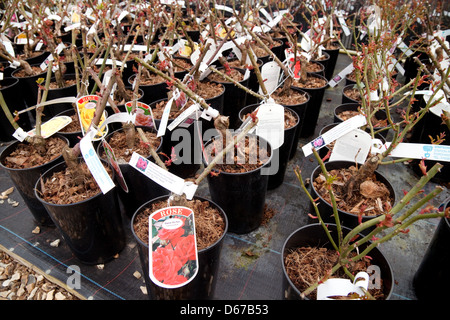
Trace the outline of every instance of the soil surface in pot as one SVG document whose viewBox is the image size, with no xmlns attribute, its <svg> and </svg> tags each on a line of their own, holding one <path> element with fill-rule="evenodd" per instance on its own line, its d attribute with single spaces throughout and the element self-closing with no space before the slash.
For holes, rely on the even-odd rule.
<svg viewBox="0 0 450 320">
<path fill-rule="evenodd" d="M 336 200 L 338 209 L 357 215 L 370 216 L 376 216 L 389 211 L 393 204 L 393 199 L 386 185 L 376 179 L 375 173 L 361 184 L 359 190 L 357 190 L 347 198 L 347 191 L 345 188 L 346 183 L 358 170 L 354 165 L 348 168 L 334 169 L 329 171 L 329 175 L 335 178 L 332 185 Z M 329 196 L 325 178 L 322 172 L 313 182 L 315 189 L 320 196 L 331 204 L 331 200 Z"/>
<path fill-rule="evenodd" d="M 364 113 L 360 112 L 362 111 L 347 110 L 345 111 L 343 111 L 337 114 L 337 117 L 341 119 L 343 121 L 345 121 L 353 117 Z M 379 128 L 386 127 L 387 125 L 387 119 L 377 119 L 374 115 L 371 120 L 372 124 L 374 128 Z"/>
<path fill-rule="evenodd" d="M 193 66 L 191 62 L 189 60 L 181 58 L 174 58 L 173 61 L 173 66 L 174 72 L 176 72 L 189 71 Z"/>
<path fill-rule="evenodd" d="M 63 204 L 70 204 L 80 202 L 95 196 L 101 192 L 101 190 L 86 164 L 82 161 L 77 168 L 79 173 L 84 175 L 83 183 L 76 184 L 68 169 L 66 167 L 63 171 L 54 172 L 51 177 L 48 178 L 43 181 L 41 179 L 41 189 L 40 195 L 45 202 L 62 205 Z M 110 177 L 112 177 L 112 170 L 108 165 L 103 164 Z"/>
<path fill-rule="evenodd" d="M 323 66 L 322 66 L 318 63 L 310 61 L 306 65 L 306 71 L 309 72 L 319 72 L 323 70 Z"/>
<path fill-rule="evenodd" d="M 361 102 L 361 96 L 359 91 L 357 88 L 353 88 L 349 87 L 351 88 L 345 88 L 343 93 L 349 98 L 355 101 Z"/>
<path fill-rule="evenodd" d="M 223 86 L 215 83 L 206 81 L 207 82 L 198 82 L 195 86 L 194 90 L 193 90 L 196 94 L 204 99 L 210 99 L 220 95 L 223 91 Z M 155 104 L 152 109 L 153 115 L 155 119 L 161 119 L 166 105 L 168 101 L 166 99 Z M 170 114 L 168 119 L 174 119 L 194 103 L 190 98 L 182 110 L 176 107 L 173 103 L 172 105 Z"/>
<path fill-rule="evenodd" d="M 140 81 L 140 85 L 153 85 L 166 82 L 166 81 L 162 76 L 155 74 L 154 74 L 147 70 L 143 70 L 143 71 L 141 74 Z"/>
<path fill-rule="evenodd" d="M 283 88 L 279 88 L 275 90 L 276 91 L 272 94 L 272 98 L 276 101 L 275 102 L 285 106 L 302 104 L 306 102 L 308 98 L 305 94 L 291 88 L 289 88 L 285 94 L 282 94 L 282 92 Z"/>
<path fill-rule="evenodd" d="M 337 262 L 339 256 L 337 251 L 328 249 L 323 247 L 300 247 L 290 251 L 285 257 L 284 260 L 286 271 L 290 279 L 300 292 L 304 292 L 307 288 L 313 284 L 319 279 L 323 279 Z M 361 271 L 366 271 L 371 264 L 371 260 L 367 257 L 358 261 L 352 262 L 347 265 L 348 270 L 354 275 Z M 378 289 L 368 289 L 369 293 L 377 300 L 384 300 L 385 296 L 383 292 L 383 284 L 381 278 L 381 287 Z M 340 269 L 332 275 L 331 278 L 348 278 L 342 269 Z M 317 291 L 315 289 L 307 298 L 315 300 Z M 336 299 L 344 299 L 348 297 L 333 297 Z"/>
<path fill-rule="evenodd" d="M 258 58 L 267 56 L 270 53 L 267 53 L 267 51 L 257 43 L 253 43 L 255 44 L 251 44 L 251 48 Z M 273 42 L 272 46 L 268 41 L 264 40 L 263 41 L 268 48 L 272 50 L 275 47 L 281 46 L 283 42 L 279 41 L 273 41 Z"/>
<path fill-rule="evenodd" d="M 38 75 L 43 73 L 42 69 L 38 66 L 31 66 L 31 68 L 33 72 L 33 74 L 29 75 L 28 76 L 23 68 L 22 68 L 15 73 L 14 74 L 15 77 L 20 78 L 33 76 Z"/>
<path fill-rule="evenodd" d="M 65 79 L 64 82 L 64 88 L 67 87 L 71 86 L 76 84 L 76 79 Z M 49 89 L 58 89 L 60 88 L 56 82 L 57 81 L 51 81 L 49 85 Z"/>
<path fill-rule="evenodd" d="M 67 133 L 81 132 L 81 127 L 78 116 L 76 113 L 72 115 L 70 115 L 71 120 L 72 119 L 71 123 L 70 123 L 62 129 L 58 132 Z"/>
<path fill-rule="evenodd" d="M 150 152 L 148 147 L 141 139 L 139 133 L 135 129 L 134 146 L 130 149 L 127 144 L 126 133 L 122 130 L 117 131 L 113 132 L 108 142 L 112 148 L 115 156 L 119 164 L 128 163 L 134 151 L 144 157 L 150 156 Z M 154 150 L 158 148 L 161 142 L 161 139 L 157 137 L 157 134 L 151 131 L 147 131 L 143 130 L 147 140 Z"/>
<path fill-rule="evenodd" d="M 231 68 L 227 73 L 224 69 L 218 71 L 220 71 L 224 73 L 228 76 L 234 80 L 238 82 L 242 81 L 244 79 L 244 75 L 242 73 L 235 69 Z M 222 82 L 227 82 L 232 83 L 229 81 L 221 75 L 213 72 L 206 78 L 211 81 Z"/>
<path fill-rule="evenodd" d="M 293 86 L 303 88 L 320 88 L 324 87 L 327 83 L 328 82 L 324 79 L 308 75 L 306 81 L 302 81 L 295 79 L 294 80 L 292 84 Z"/>
<path fill-rule="evenodd" d="M 8 168 L 17 169 L 21 169 L 30 168 L 42 165 L 51 161 L 55 159 L 61 155 L 63 147 L 66 146 L 66 142 L 62 139 L 55 136 L 45 139 L 45 154 L 40 154 L 33 145 L 25 142 L 18 144 L 13 152 L 3 159 L 3 165 Z"/>
<path fill-rule="evenodd" d="M 225 229 L 225 221 L 218 210 L 212 206 L 211 206 L 209 201 L 207 201 L 196 199 L 188 200 L 183 205 L 193 210 L 195 217 L 195 227 L 197 243 L 197 249 L 200 250 L 207 248 L 217 242 L 223 234 Z M 135 233 L 142 241 L 148 245 L 148 238 L 149 234 L 148 225 L 149 225 L 148 218 L 155 211 L 167 207 L 167 200 L 162 200 L 151 205 L 136 216 L 133 226 Z"/>
<path fill-rule="evenodd" d="M 226 172 L 231 173 L 242 173 L 254 170 L 264 165 L 270 159 L 270 152 L 264 146 L 260 146 L 259 140 L 254 136 L 247 136 L 235 145 L 235 147 L 232 151 L 228 152 L 224 159 L 214 166 L 214 170 Z M 225 146 L 223 146 L 223 142 L 221 137 L 219 137 L 205 147 L 206 154 L 210 157 L 207 162 L 209 163 Z"/>
</svg>

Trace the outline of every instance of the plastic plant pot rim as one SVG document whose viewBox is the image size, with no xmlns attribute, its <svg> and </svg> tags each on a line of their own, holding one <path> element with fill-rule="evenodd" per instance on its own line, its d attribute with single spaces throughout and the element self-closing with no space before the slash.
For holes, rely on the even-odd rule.
<svg viewBox="0 0 450 320">
<path fill-rule="evenodd" d="M 230 175 L 231 176 L 235 176 L 244 175 L 256 172 L 256 171 L 260 170 L 270 164 L 273 156 L 273 153 L 272 148 L 269 142 L 263 138 L 254 134 L 247 134 L 246 137 L 249 136 L 254 136 L 266 142 L 269 147 L 270 145 L 270 151 L 271 153 L 268 160 L 261 166 L 255 169 L 249 171 L 236 173 L 223 171 L 220 171 L 220 174 Z M 205 143 L 205 147 L 218 137 L 220 137 L 220 135 L 219 135 L 212 138 L 207 142 Z M 203 153 L 202 156 L 202 161 L 205 166 L 209 166 L 205 159 Z M 212 171 L 218 172 L 217 171 L 217 170 L 213 168 Z"/>
<path fill-rule="evenodd" d="M 98 194 L 97 194 L 91 197 L 81 201 L 73 203 L 67 204 L 56 204 L 49 202 L 48 202 L 43 199 L 37 191 L 41 189 L 39 188 L 38 190 L 38 185 L 40 185 L 40 178 L 36 183 L 35 190 L 34 188 L 36 198 L 40 201 L 45 205 L 47 205 L 55 207 L 70 207 L 76 205 L 83 204 L 87 202 L 97 198 L 104 195 L 101 190 Z M 63 161 L 58 163 L 52 167 L 42 174 L 42 178 L 43 177 L 47 174 L 46 173 L 52 170 L 56 167 L 62 165 L 64 170 L 64 168 L 65 162 Z M 112 169 L 112 180 L 114 181 L 115 172 Z M 107 162 L 101 159 L 99 160 L 105 163 L 109 166 L 110 166 Z M 113 190 L 108 191 L 112 193 Z M 117 186 L 113 187 L 117 189 Z"/>
</svg>

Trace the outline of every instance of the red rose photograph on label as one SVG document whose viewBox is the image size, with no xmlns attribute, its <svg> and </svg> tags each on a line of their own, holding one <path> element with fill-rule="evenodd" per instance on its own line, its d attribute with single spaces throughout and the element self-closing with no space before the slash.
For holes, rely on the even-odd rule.
<svg viewBox="0 0 450 320">
<path fill-rule="evenodd" d="M 192 210 L 186 207 L 177 206 L 164 208 L 152 213 L 149 218 L 149 237 L 151 241 L 149 248 L 149 274 L 152 281 L 159 286 L 166 288 L 176 288 L 185 285 L 194 279 L 198 271 L 197 247 L 196 241 L 194 215 Z"/>
</svg>

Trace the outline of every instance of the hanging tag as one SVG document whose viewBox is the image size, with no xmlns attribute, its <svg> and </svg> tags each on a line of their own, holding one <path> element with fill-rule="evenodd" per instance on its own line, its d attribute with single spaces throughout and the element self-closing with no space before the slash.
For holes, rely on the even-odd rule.
<svg viewBox="0 0 450 320">
<path fill-rule="evenodd" d="M 277 149 L 283 144 L 284 140 L 284 107 L 281 105 L 273 103 L 266 103 L 260 105 L 257 112 L 258 122 L 256 128 L 256 134 L 262 137 L 270 143 L 272 149 Z"/>
<path fill-rule="evenodd" d="M 166 104 L 161 118 L 160 123 L 158 130 L 157 137 L 159 137 L 164 136 L 169 118 L 171 108 L 174 98 L 172 97 Z"/>
<path fill-rule="evenodd" d="M 354 276 L 355 281 L 352 283 L 349 279 L 335 278 L 331 278 L 320 284 L 317 288 L 317 300 L 333 300 L 337 299 L 341 297 L 346 297 L 350 294 L 354 293 L 356 294 L 354 298 L 351 298 L 351 300 L 360 300 L 364 295 L 365 297 L 365 292 L 361 288 L 367 291 L 369 284 L 369 275 L 365 272 L 359 272 Z"/>
<path fill-rule="evenodd" d="M 20 127 L 16 129 L 12 136 L 21 142 L 23 142 L 27 137 L 28 136 L 26 132 Z"/>
<path fill-rule="evenodd" d="M 153 127 L 157 130 L 153 116 L 152 110 L 150 106 L 144 103 L 137 101 L 136 104 L 135 115 L 136 115 L 134 124 L 137 126 L 146 126 Z M 133 101 L 125 102 L 125 106 L 128 113 L 131 114 L 133 106 Z"/>
<path fill-rule="evenodd" d="M 369 133 L 359 129 L 355 129 L 337 139 L 335 143 L 329 160 L 332 161 L 340 160 L 347 161 L 355 161 L 361 164 L 365 162 L 369 153 L 372 143 L 372 139 Z"/>
<path fill-rule="evenodd" d="M 84 159 L 86 164 L 101 190 L 103 194 L 105 194 L 112 189 L 115 185 L 111 178 L 102 164 L 96 152 L 93 147 L 92 142 L 93 137 L 97 134 L 96 130 L 91 129 L 80 141 L 80 147 L 81 153 Z"/>
<path fill-rule="evenodd" d="M 160 167 L 156 164 L 143 157 L 135 152 L 134 152 L 129 162 L 130 165 L 137 170 L 163 187 L 172 192 L 179 195 L 185 194 L 187 199 L 191 200 L 195 193 L 198 185 L 191 183 L 186 182 L 181 178 Z"/>
<path fill-rule="evenodd" d="M 179 206 L 174 206 L 161 209 L 152 213 L 149 218 L 149 275 L 151 280 L 158 286 L 171 289 L 181 287 L 187 284 L 194 279 L 198 272 L 198 257 L 196 240 L 194 212 L 190 208 Z"/>
<path fill-rule="evenodd" d="M 22 32 L 23 33 L 19 33 L 15 38 L 14 41 L 15 43 L 20 45 L 23 44 L 27 44 L 27 38 L 26 33 Z M 30 41 L 31 45 L 33 42 L 33 41 L 31 38 Z"/>
<path fill-rule="evenodd" d="M 314 139 L 314 140 L 304 145 L 302 148 L 305 157 L 310 155 L 313 153 L 312 150 L 313 146 L 317 150 L 318 150 L 325 146 L 334 141 L 338 138 L 353 130 L 358 128 L 366 124 L 366 120 L 365 116 L 361 115 L 357 115 L 345 121 L 340 123 L 328 131 Z"/>
<path fill-rule="evenodd" d="M 55 116 L 41 125 L 41 136 L 45 139 L 51 136 L 59 131 L 65 127 L 72 122 L 72 121 L 71 117 L 67 116 Z M 31 137 L 35 136 L 36 129 L 35 128 L 31 130 L 26 134 Z"/>
<path fill-rule="evenodd" d="M 183 122 L 194 113 L 198 110 L 199 110 L 199 105 L 197 104 L 193 104 L 179 115 L 177 118 L 168 125 L 167 129 L 169 129 L 169 131 L 173 131 L 177 126 Z"/>
<path fill-rule="evenodd" d="M 349 29 L 343 16 L 342 11 L 341 12 L 337 12 L 336 14 L 338 18 L 338 20 L 341 26 L 343 31 L 346 36 L 350 36 L 351 34 L 350 30 Z"/>
<path fill-rule="evenodd" d="M 330 87 L 334 87 L 343 79 L 354 70 L 353 62 L 346 67 L 339 73 L 330 80 L 329 85 Z"/>
<path fill-rule="evenodd" d="M 265 85 L 267 92 L 274 92 L 278 85 L 279 75 L 280 77 L 281 68 L 275 61 L 271 61 L 264 64 L 261 69 L 261 75 Z M 259 93 L 262 94 L 261 87 L 259 89 Z"/>
<path fill-rule="evenodd" d="M 120 168 L 119 164 L 118 164 L 112 148 L 106 141 L 106 140 L 102 139 L 102 145 L 104 149 L 104 153 L 106 157 L 108 162 L 114 170 L 119 184 L 123 190 L 128 194 L 129 190 L 123 175 Z"/>
<path fill-rule="evenodd" d="M 96 95 L 89 95 L 87 96 L 83 96 L 78 99 L 76 104 L 77 106 L 78 115 L 82 130 L 82 134 L 85 135 L 91 124 L 96 108 L 97 104 L 100 99 L 100 97 Z M 103 129 L 98 132 L 94 139 L 95 142 L 100 139 L 108 133 L 108 128 L 106 125 Z M 104 112 L 99 123 L 99 127 L 101 127 L 103 122 L 106 120 L 106 113 Z"/>
<path fill-rule="evenodd" d="M 50 63 L 52 60 L 53 62 L 53 56 L 52 54 L 48 54 L 50 55 L 42 62 L 40 66 L 41 70 L 45 71 Z"/>
</svg>

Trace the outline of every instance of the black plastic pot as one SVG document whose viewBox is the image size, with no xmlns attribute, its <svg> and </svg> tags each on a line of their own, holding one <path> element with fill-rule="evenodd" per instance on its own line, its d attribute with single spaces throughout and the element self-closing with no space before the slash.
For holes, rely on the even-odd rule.
<svg viewBox="0 0 450 320">
<path fill-rule="evenodd" d="M 133 215 L 140 206 L 150 200 L 161 196 L 169 194 L 169 191 L 131 166 L 127 163 L 119 163 L 119 166 L 128 188 L 128 192 L 124 191 L 121 187 L 117 187 L 119 198 L 123 205 L 125 215 L 131 219 Z M 109 142 L 114 133 L 123 131 L 123 129 L 118 129 L 105 136 L 105 141 Z M 97 148 L 97 154 L 102 158 L 104 154 L 103 146 L 100 143 Z M 141 128 L 142 130 L 156 132 L 154 128 L 137 126 L 137 128 Z M 160 152 L 163 139 L 161 137 L 161 143 L 155 151 Z M 154 162 L 153 156 L 150 156 L 146 158 L 153 162 Z"/>
<path fill-rule="evenodd" d="M 334 72 L 339 53 L 340 48 L 336 48 L 338 49 L 326 49 L 322 51 L 326 52 L 329 56 L 330 57 L 327 64 L 327 68 L 325 70 L 325 78 L 329 81 L 331 80 L 334 74 Z"/>
<path fill-rule="evenodd" d="M 95 196 L 77 203 L 61 205 L 46 202 L 40 197 L 41 187 L 40 180 L 35 185 L 35 190 L 36 198 L 44 205 L 56 226 L 72 252 L 82 263 L 90 265 L 101 264 L 108 262 L 118 253 L 124 248 L 126 241 L 117 194 L 116 187 L 105 194 L 101 192 Z M 61 162 L 48 170 L 42 175 L 42 179 L 47 179 L 51 177 L 53 173 L 65 170 L 66 166 L 66 162 Z"/>
<path fill-rule="evenodd" d="M 234 85 L 234 83 L 225 81 L 211 81 L 215 83 L 221 84 L 225 87 L 224 98 L 224 103 L 223 110 L 222 114 L 229 117 L 230 128 L 235 128 L 239 120 L 239 112 L 246 104 L 247 92 L 240 88 Z M 248 87 L 249 82 L 249 78 L 238 82 L 245 87 Z M 242 74 L 244 74 L 244 70 L 236 68 L 232 68 L 238 70 Z M 223 68 L 218 68 L 218 70 L 223 72 Z"/>
<path fill-rule="evenodd" d="M 72 85 L 61 88 L 51 89 L 48 90 L 47 101 L 51 101 L 50 100 L 68 97 L 77 97 L 77 88 L 76 83 Z M 66 110 L 73 109 L 72 103 L 58 103 L 54 104 L 48 105 L 44 107 L 44 112 L 45 116 L 43 117 L 43 121 L 46 121 Z M 65 80 L 72 80 L 76 79 L 75 74 L 67 74 L 63 76 Z"/>
<path fill-rule="evenodd" d="M 442 118 L 431 111 L 428 111 L 425 115 L 415 126 L 413 132 L 410 142 L 414 143 L 431 144 L 431 140 L 430 137 L 436 137 L 444 133 L 446 138 L 440 145 L 450 145 L 450 130 L 442 120 Z M 439 183 L 448 183 L 450 180 L 450 166 L 448 162 L 440 161 L 443 165 L 442 169 L 431 179 L 432 182 Z M 410 166 L 417 175 L 422 176 L 421 168 L 420 170 L 419 165 L 420 159 L 415 159 L 410 162 Z M 430 168 L 439 161 L 429 160 L 424 160 L 425 165 Z"/>
<path fill-rule="evenodd" d="M 295 134 L 298 128 L 299 122 L 299 117 L 297 113 L 293 110 L 287 107 L 285 107 L 297 120 L 295 126 L 289 128 L 284 130 L 284 141 L 282 146 L 278 148 L 273 150 L 272 164 L 275 164 L 278 160 L 278 167 L 274 166 L 273 171 L 269 178 L 267 189 L 270 190 L 274 189 L 278 187 L 283 183 L 285 174 L 291 151 L 294 142 Z M 240 111 L 239 116 L 240 120 L 243 121 L 245 115 L 255 110 L 260 104 L 254 104 L 256 105 L 251 105 L 244 108 Z"/>
<path fill-rule="evenodd" d="M 450 267 L 450 253 L 449 249 L 450 237 L 450 218 L 441 218 L 433 237 L 415 274 L 413 280 L 413 285 L 416 296 L 419 300 L 442 300 L 446 298 L 448 293 L 447 289 L 450 285 L 450 277 L 449 273 Z M 444 206 L 444 210 L 450 208 L 450 201 Z"/>
<path fill-rule="evenodd" d="M 0 166 L 7 171 L 18 192 L 19 192 L 38 225 L 45 226 L 54 226 L 52 221 L 45 208 L 42 204 L 36 197 L 34 188 L 36 183 L 43 173 L 56 164 L 63 161 L 62 155 L 43 165 L 25 169 L 14 169 L 4 166 L 4 159 L 12 153 L 20 142 L 19 141 L 15 141 L 3 150 L 0 156 Z M 69 140 L 59 135 L 57 136 L 63 139 L 68 143 Z"/>
<path fill-rule="evenodd" d="M 287 273 L 284 260 L 287 254 L 292 250 L 299 247 L 325 247 L 332 250 L 333 248 L 321 224 L 318 223 L 306 225 L 296 230 L 289 235 L 284 243 L 282 248 L 281 261 L 283 268 L 283 282 L 282 286 L 283 290 L 283 299 L 290 300 L 302 300 L 301 293 L 297 287 L 292 282 Z M 392 269 L 388 261 L 381 251 L 376 247 L 370 251 L 369 256 L 372 258 L 371 263 L 379 267 L 383 286 L 383 291 L 386 297 L 386 300 L 389 300 L 392 294 L 394 286 L 394 277 Z M 337 229 L 335 224 L 326 224 L 335 242 L 337 242 Z M 360 252 L 370 244 L 370 242 L 360 246 Z M 342 229 L 345 236 L 350 230 L 344 226 Z M 309 300 L 306 296 L 305 300 Z"/>
<path fill-rule="evenodd" d="M 39 78 L 46 78 L 46 70 L 36 75 L 25 77 L 18 77 L 17 74 L 23 68 L 19 68 L 12 72 L 11 76 L 19 80 L 19 84 L 21 88 L 21 92 L 25 92 L 28 94 L 23 94 L 21 95 L 29 108 L 37 104 L 38 85 L 36 81 Z M 31 65 L 31 68 L 35 66 L 39 67 L 39 65 Z"/>
<path fill-rule="evenodd" d="M 14 117 L 14 111 L 19 111 L 24 110 L 26 106 L 23 97 L 23 92 L 20 86 L 18 79 L 14 78 L 5 78 L 2 80 L 0 80 L 0 90 L 7 105 L 13 117 Z M 14 139 L 12 135 L 15 131 L 14 127 L 11 124 L 3 111 L 0 111 L 0 141 L 10 141 Z M 31 123 L 29 118 L 28 113 L 23 113 L 16 122 L 17 122 L 20 127 L 26 131 L 28 131 L 32 129 Z"/>
<path fill-rule="evenodd" d="M 326 57 L 323 59 L 311 60 L 309 61 L 316 62 L 317 62 L 324 66 L 324 75 L 327 69 L 328 69 L 328 65 L 330 60 L 330 56 L 324 49 L 322 52 L 323 57 L 324 56 Z M 323 74 L 322 76 L 324 76 Z M 327 80 L 328 82 L 328 79 Z"/>
<path fill-rule="evenodd" d="M 220 206 L 210 200 L 195 195 L 194 200 L 209 201 L 212 206 L 218 209 L 225 222 L 225 227 L 223 235 L 213 244 L 209 247 L 198 251 L 198 261 L 199 269 L 195 278 L 190 282 L 184 286 L 173 289 L 168 289 L 157 286 L 150 280 L 149 273 L 149 249 L 148 244 L 143 242 L 136 234 L 133 227 L 136 217 L 143 211 L 154 203 L 162 200 L 167 201 L 168 196 L 163 196 L 154 199 L 146 203 L 139 208 L 133 216 L 131 220 L 131 228 L 134 238 L 138 245 L 138 250 L 148 294 L 150 299 L 163 300 L 201 300 L 212 299 L 214 296 L 214 292 L 218 276 L 217 274 L 220 260 L 220 255 L 224 239 L 228 229 L 228 221 L 227 216 Z"/>
<path fill-rule="evenodd" d="M 310 95 L 310 99 L 307 105 L 306 111 L 304 115 L 304 119 L 301 126 L 300 137 L 308 137 L 313 135 L 319 116 L 323 98 L 325 90 L 328 86 L 328 82 L 324 77 L 315 74 L 311 74 L 310 76 L 322 79 L 326 81 L 326 83 L 324 86 L 317 88 L 304 88 L 300 87 L 300 89 L 306 92 Z"/>
<path fill-rule="evenodd" d="M 145 85 L 141 83 L 139 87 L 139 88 L 143 90 L 144 94 L 144 96 L 142 100 L 141 100 L 143 103 L 150 104 L 156 101 L 167 98 L 167 93 L 169 92 L 168 87 L 166 82 L 162 82 L 157 84 L 149 85 Z M 136 75 L 131 75 L 128 79 L 129 86 L 130 85 L 132 85 Z"/>
<path fill-rule="evenodd" d="M 318 71 L 308 71 L 308 74 L 316 74 L 321 76 L 325 76 L 325 68 L 323 64 L 321 62 L 317 61 L 311 61 L 310 63 L 316 64 L 316 65 L 320 66 L 320 70 Z"/>
<path fill-rule="evenodd" d="M 322 171 L 319 165 L 312 171 L 310 181 L 311 181 L 310 188 L 311 195 L 315 200 L 317 197 L 317 204 L 321 216 L 324 221 L 334 223 L 335 219 L 333 215 L 333 207 L 316 191 L 312 182 L 317 178 Z M 358 215 L 338 209 L 337 210 L 341 224 L 349 228 L 354 228 L 359 225 L 359 219 Z M 348 168 L 354 165 L 354 162 L 348 161 L 329 161 L 325 163 L 325 167 L 329 173 L 329 171 L 335 169 Z M 377 171 L 375 171 L 376 180 L 386 185 L 387 189 L 388 189 L 393 200 L 392 207 L 395 202 L 395 192 L 392 185 L 387 178 Z M 361 220 L 363 222 L 373 219 L 375 217 L 362 215 Z M 375 228 L 375 225 L 374 227 L 366 229 L 362 234 L 367 234 Z M 315 212 L 311 204 L 311 212 Z"/>
<path fill-rule="evenodd" d="M 212 171 L 219 174 L 214 176 L 208 175 L 207 179 L 211 198 L 215 202 L 224 210 L 228 217 L 229 221 L 229 231 L 234 233 L 241 234 L 249 233 L 259 227 L 263 216 L 269 175 L 262 173 L 262 169 L 270 167 L 273 154 L 270 144 L 262 138 L 257 139 L 265 144 L 270 152 L 270 158 L 264 165 L 254 170 L 242 173 L 232 173 L 221 171 L 220 173 L 214 169 Z M 212 141 L 211 140 L 205 144 L 205 150 Z M 203 157 L 203 162 L 206 168 L 208 164 Z"/>
<path fill-rule="evenodd" d="M 350 96 L 346 95 L 345 90 L 348 89 L 353 88 L 355 84 L 348 84 L 343 88 L 342 95 L 342 104 L 361 104 L 360 101 L 354 99 L 349 97 Z"/>
</svg>

